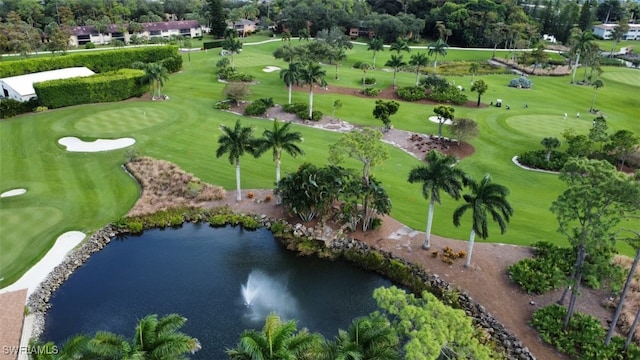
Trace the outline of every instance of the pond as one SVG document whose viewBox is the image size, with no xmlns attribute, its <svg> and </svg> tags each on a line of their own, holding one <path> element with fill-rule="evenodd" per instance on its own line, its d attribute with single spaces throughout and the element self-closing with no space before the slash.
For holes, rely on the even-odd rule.
<svg viewBox="0 0 640 360">
<path fill-rule="evenodd" d="M 235 346 L 243 330 L 248 328 L 261 329 L 266 315 L 275 310 L 283 319 L 297 319 L 298 330 L 304 327 L 332 339 L 340 328 L 346 329 L 354 317 L 365 315 L 377 309 L 371 295 L 376 287 L 392 285 L 389 281 L 379 275 L 365 271 L 347 262 L 322 260 L 314 257 L 300 257 L 284 248 L 268 230 L 247 231 L 237 227 L 212 228 L 207 224 L 186 223 L 181 228 L 148 230 L 139 236 L 128 236 L 112 240 L 103 250 L 95 254 L 65 282 L 50 300 L 51 307 L 46 316 L 46 325 L 41 340 L 59 343 L 75 334 L 81 333 L 93 335 L 97 331 L 111 331 L 131 339 L 137 320 L 148 314 L 164 315 L 175 312 L 189 319 L 181 331 L 200 340 L 202 347 L 191 359 L 225 359 L 224 350 Z"/>
</svg>

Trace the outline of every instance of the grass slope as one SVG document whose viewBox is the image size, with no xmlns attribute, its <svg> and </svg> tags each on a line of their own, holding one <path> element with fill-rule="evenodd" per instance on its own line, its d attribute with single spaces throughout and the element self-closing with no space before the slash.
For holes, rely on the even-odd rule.
<svg viewBox="0 0 640 360">
<path fill-rule="evenodd" d="M 127 212 L 138 197 L 138 185 L 120 169 L 125 160 L 125 149 L 101 153 L 68 153 L 56 142 L 62 136 L 77 136 L 84 139 L 130 137 L 136 138 L 135 150 L 140 154 L 171 161 L 206 181 L 230 189 L 235 189 L 235 173 L 227 158 L 215 158 L 220 124 L 232 125 L 240 116 L 212 109 L 214 103 L 222 98 L 223 84 L 216 81 L 214 70 L 220 51 L 193 52 L 189 62 L 185 53 L 184 70 L 171 76 L 164 89 L 171 101 L 153 102 L 128 101 L 119 103 L 87 105 L 28 115 L 0 122 L 0 192 L 19 187 L 28 188 L 25 195 L 0 200 L 0 288 L 14 281 L 49 249 L 58 235 L 67 230 L 80 230 L 89 233 Z M 530 90 L 511 89 L 507 85 L 512 75 L 476 76 L 488 83 L 489 89 L 482 99 L 484 104 L 499 98 L 512 109 L 490 107 L 478 108 L 456 107 L 456 116 L 472 118 L 479 122 L 480 136 L 473 141 L 477 153 L 459 163 L 461 168 L 477 178 L 489 172 L 496 183 L 505 184 L 511 191 L 509 198 L 516 212 L 505 236 L 500 236 L 496 226 L 490 227 L 490 241 L 524 245 L 543 239 L 565 245 L 566 239 L 556 233 L 557 224 L 548 207 L 563 189 L 563 184 L 553 175 L 525 171 L 512 164 L 511 158 L 523 151 L 540 148 L 540 140 L 546 136 L 559 136 L 567 126 L 586 133 L 593 118 L 588 112 L 594 88 L 569 85 L 569 77 L 533 77 L 534 88 Z M 408 172 L 420 161 L 390 146 L 391 158 L 372 172 L 383 182 L 393 201 L 392 215 L 413 228 L 424 229 L 428 202 L 422 198 L 419 185 L 406 183 Z M 636 95 L 640 86 L 640 71 L 620 68 L 605 68 L 605 86 L 598 91 L 596 107 L 605 112 L 611 132 L 623 128 L 640 134 L 637 116 L 640 111 L 640 102 Z M 260 83 L 251 87 L 252 98 L 273 97 L 276 103 L 287 103 L 287 91 L 277 72 L 266 73 L 261 70 L 268 65 L 287 67 L 286 63 L 273 59 L 272 52 L 283 42 L 277 41 L 258 45 L 246 45 L 243 52 L 235 57 L 236 66 L 242 71 L 255 75 Z M 333 95 L 317 87 L 314 92 L 314 107 L 329 115 L 334 100 L 339 99 L 344 103 L 335 116 L 360 125 L 381 127 L 371 114 L 375 99 Z M 284 155 L 282 174 L 293 171 L 305 161 L 321 164 L 327 163 L 327 145 L 336 141 L 340 134 L 294 125 L 294 129 L 303 133 L 305 155 L 295 159 Z M 436 134 L 438 125 L 427 120 L 434 106 L 402 102 L 399 112 L 391 118 L 394 128 Z M 273 186 L 276 170 L 269 154 L 259 159 L 244 157 L 241 162 L 243 188 L 265 188 Z M 363 71 L 350 68 L 355 61 L 371 61 L 372 54 L 363 46 L 355 46 L 339 69 L 339 79 L 335 79 L 335 66 L 326 66 L 328 86 L 359 87 Z M 452 226 L 451 215 L 459 204 L 445 196 L 436 210 L 433 233 L 466 240 L 470 229 L 470 219 L 466 217 L 460 229 Z M 391 86 L 393 74 L 382 66 L 391 54 L 386 51 L 378 54 L 377 69 L 368 72 L 367 76 L 376 78 L 378 89 Z M 438 61 L 487 60 L 492 51 L 450 50 L 448 55 Z M 253 126 L 257 136 L 271 124 L 268 120 L 241 118 L 244 124 Z M 399 86 L 413 85 L 416 74 L 402 72 L 397 75 Z M 308 92 L 294 92 L 294 101 L 308 102 Z M 449 78 L 469 88 L 470 76 Z M 476 93 L 468 93 L 470 99 L 476 99 Z M 346 165 L 359 168 L 355 161 Z M 563 121 L 565 111 L 570 117 Z"/>
</svg>

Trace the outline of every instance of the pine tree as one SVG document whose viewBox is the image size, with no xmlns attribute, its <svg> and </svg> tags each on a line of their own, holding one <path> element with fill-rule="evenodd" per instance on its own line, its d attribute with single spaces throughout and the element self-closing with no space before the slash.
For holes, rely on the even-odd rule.
<svg viewBox="0 0 640 360">
<path fill-rule="evenodd" d="M 210 29 L 210 33 L 215 36 L 222 37 L 227 26 L 225 19 L 225 15 L 222 4 L 222 0 L 208 0 L 209 8 Z"/>
</svg>

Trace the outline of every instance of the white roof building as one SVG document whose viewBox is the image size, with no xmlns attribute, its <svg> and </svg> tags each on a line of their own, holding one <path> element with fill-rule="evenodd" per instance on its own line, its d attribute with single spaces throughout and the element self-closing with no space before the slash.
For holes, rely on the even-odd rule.
<svg viewBox="0 0 640 360">
<path fill-rule="evenodd" d="M 593 34 L 603 39 L 611 39 L 611 33 L 616 26 L 617 28 L 617 24 L 601 24 L 593 26 Z M 640 40 L 640 24 L 633 24 L 629 24 L 629 30 L 622 36 L 622 40 Z"/>
<path fill-rule="evenodd" d="M 0 94 L 0 98 L 10 98 L 18 101 L 25 102 L 37 96 L 33 87 L 34 83 L 52 80 L 65 79 L 84 76 L 90 76 L 95 74 L 93 71 L 85 67 L 74 67 L 68 68 L 28 74 L 0 79 L 0 88 L 2 91 Z"/>
</svg>

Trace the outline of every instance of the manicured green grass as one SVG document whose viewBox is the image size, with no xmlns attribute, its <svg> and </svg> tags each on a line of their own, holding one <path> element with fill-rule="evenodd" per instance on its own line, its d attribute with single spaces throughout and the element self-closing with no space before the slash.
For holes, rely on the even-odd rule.
<svg viewBox="0 0 640 360">
<path fill-rule="evenodd" d="M 220 124 L 232 125 L 239 116 L 212 109 L 215 102 L 223 98 L 223 84 L 217 81 L 213 72 L 220 51 L 192 52 L 190 63 L 184 53 L 184 70 L 171 76 L 164 89 L 170 100 L 151 102 L 128 101 L 120 103 L 86 105 L 27 115 L 0 122 L 0 192 L 24 186 L 28 191 L 25 195 L 0 199 L 0 279 L 0 288 L 16 279 L 45 253 L 58 235 L 67 230 L 81 230 L 89 233 L 126 213 L 138 197 L 138 185 L 121 169 L 127 149 L 98 153 L 68 153 L 56 142 L 62 136 L 77 136 L 85 139 L 131 137 L 136 139 L 135 150 L 140 154 L 171 161 L 206 181 L 231 189 L 235 189 L 235 173 L 227 158 L 215 158 Z M 523 244 L 544 240 L 566 245 L 566 239 L 556 233 L 557 223 L 548 208 L 563 189 L 563 184 L 553 175 L 521 170 L 510 159 L 522 151 L 541 148 L 540 141 L 545 136 L 560 136 L 566 125 L 586 133 L 593 116 L 588 114 L 594 88 L 587 86 L 569 85 L 569 77 L 533 77 L 534 89 L 526 90 L 509 88 L 507 84 L 515 75 L 477 76 L 489 84 L 489 89 L 481 100 L 486 104 L 499 98 L 512 109 L 489 107 L 456 107 L 456 116 L 472 118 L 479 122 L 480 136 L 472 142 L 476 154 L 461 161 L 460 167 L 476 178 L 490 172 L 495 182 L 508 186 L 511 191 L 509 199 L 515 209 L 515 214 L 504 236 L 492 225 L 488 241 Z M 419 185 L 406 183 L 408 172 L 421 161 L 390 146 L 392 157 L 373 171 L 391 195 L 393 206 L 392 215 L 413 228 L 424 230 L 428 202 L 422 198 Z M 605 87 L 599 89 L 596 106 L 607 116 L 610 132 L 625 128 L 640 134 L 638 93 L 640 72 L 631 69 L 604 68 Z M 260 84 L 251 86 L 251 98 L 272 97 L 276 103 L 287 103 L 287 91 L 277 72 L 266 73 L 261 70 L 268 65 L 287 67 L 286 63 L 274 59 L 272 53 L 282 41 L 246 47 L 234 60 L 241 71 L 255 75 Z M 381 127 L 371 114 L 375 99 L 333 94 L 315 88 L 314 107 L 329 115 L 335 99 L 341 99 L 344 106 L 335 113 L 337 117 L 360 125 Z M 306 155 L 295 159 L 285 156 L 283 160 L 283 174 L 293 171 L 306 160 L 320 165 L 327 163 L 327 146 L 337 140 L 339 134 L 295 125 L 294 129 L 304 133 Z M 437 133 L 437 125 L 426 119 L 433 114 L 433 105 L 401 102 L 400 111 L 391 118 L 395 128 L 425 133 Z M 339 80 L 334 79 L 335 66 L 326 65 L 328 87 L 343 86 L 359 90 L 362 71 L 350 68 L 355 61 L 371 61 L 372 54 L 363 46 L 355 46 L 349 53 L 349 59 L 339 66 Z M 259 159 L 244 157 L 242 161 L 242 188 L 265 188 L 273 186 L 275 170 L 271 157 L 266 155 Z M 444 196 L 442 205 L 437 207 L 433 233 L 466 240 L 470 229 L 470 218 L 465 218 L 460 229 L 452 225 L 451 216 L 458 203 Z M 393 74 L 382 68 L 390 53 L 386 51 L 378 56 L 378 68 L 366 74 L 377 79 L 377 89 L 391 86 Z M 441 61 L 489 59 L 491 51 L 451 51 Z M 257 136 L 271 124 L 268 120 L 242 118 L 243 123 L 255 127 Z M 415 73 L 398 73 L 398 85 L 407 87 L 415 82 Z M 294 92 L 294 101 L 307 102 L 308 91 Z M 450 78 L 469 89 L 470 76 Z M 475 99 L 477 94 L 468 92 L 469 99 Z M 582 114 L 581 119 L 574 119 L 577 112 Z M 570 117 L 563 121 L 565 111 Z"/>
</svg>

